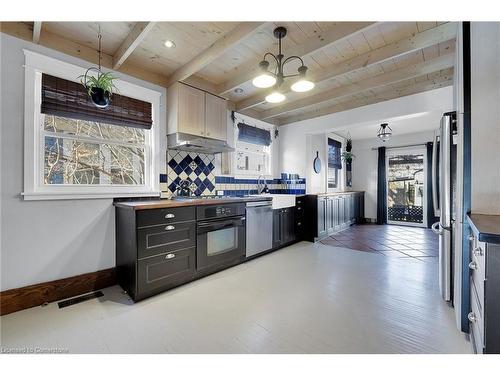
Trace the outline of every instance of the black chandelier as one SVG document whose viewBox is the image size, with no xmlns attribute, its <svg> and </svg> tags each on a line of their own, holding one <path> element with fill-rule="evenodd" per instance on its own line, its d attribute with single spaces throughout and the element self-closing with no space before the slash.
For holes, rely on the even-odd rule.
<svg viewBox="0 0 500 375">
<path fill-rule="evenodd" d="M 392 130 L 388 124 L 386 123 L 382 123 L 384 124 L 381 124 L 377 134 L 377 137 L 383 141 L 384 142 L 390 138 L 392 134 Z"/>
<path fill-rule="evenodd" d="M 267 88 L 274 86 L 273 92 L 266 96 L 266 101 L 272 103 L 278 103 L 284 101 L 286 98 L 284 94 L 280 91 L 280 88 L 286 78 L 297 77 L 297 80 L 292 84 L 291 89 L 296 92 L 305 92 L 314 88 L 314 83 L 306 79 L 307 66 L 305 66 L 303 60 L 298 56 L 290 56 L 285 59 L 282 50 L 282 39 L 287 35 L 287 29 L 284 27 L 277 27 L 274 31 L 274 35 L 278 40 L 279 49 L 277 56 L 269 52 L 265 54 L 263 59 L 259 64 L 261 74 L 254 78 L 252 82 L 254 86 L 261 88 Z M 298 73 L 296 74 L 284 75 L 284 65 L 293 60 L 299 60 L 301 65 L 298 69 Z M 270 63 L 265 59 L 269 56 L 273 57 L 276 63 L 274 72 L 269 70 Z"/>
</svg>

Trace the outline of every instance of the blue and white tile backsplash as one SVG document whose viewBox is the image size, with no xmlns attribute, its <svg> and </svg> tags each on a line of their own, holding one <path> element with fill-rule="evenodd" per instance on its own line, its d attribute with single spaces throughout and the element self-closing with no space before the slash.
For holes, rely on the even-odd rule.
<svg viewBox="0 0 500 375">
<path fill-rule="evenodd" d="M 215 176 L 213 172 L 215 168 L 214 163 L 215 155 L 192 153 L 181 151 L 169 151 L 167 154 L 167 184 L 168 192 L 174 193 L 178 185 L 181 180 L 187 180 L 191 182 L 191 191 L 198 196 L 215 194 Z"/>
<path fill-rule="evenodd" d="M 167 174 L 160 175 L 160 185 L 162 192 L 162 197 L 169 197 L 174 193 L 180 181 L 185 179 L 191 182 L 191 190 L 196 196 L 213 195 L 222 190 L 225 196 L 239 196 L 249 194 L 257 194 L 257 179 L 247 179 L 222 176 L 215 176 L 215 155 L 192 153 L 181 151 L 174 150 L 167 153 Z M 306 182 L 305 177 L 293 180 L 273 179 L 266 180 L 270 193 L 289 194 L 305 194 L 306 190 Z"/>
</svg>

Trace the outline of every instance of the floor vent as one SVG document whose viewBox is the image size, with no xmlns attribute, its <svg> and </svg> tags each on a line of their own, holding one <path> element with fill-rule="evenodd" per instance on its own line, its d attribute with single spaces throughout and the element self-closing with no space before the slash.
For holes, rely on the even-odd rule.
<svg viewBox="0 0 500 375">
<path fill-rule="evenodd" d="M 94 292 L 83 295 L 73 298 L 68 299 L 57 303 L 60 309 L 66 307 L 79 303 L 92 299 L 101 297 L 104 295 L 101 290 L 96 292 Z"/>
</svg>

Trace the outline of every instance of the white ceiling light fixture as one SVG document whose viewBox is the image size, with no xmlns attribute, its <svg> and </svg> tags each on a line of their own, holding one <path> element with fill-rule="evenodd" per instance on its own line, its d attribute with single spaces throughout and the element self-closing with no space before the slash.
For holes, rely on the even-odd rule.
<svg viewBox="0 0 500 375">
<path fill-rule="evenodd" d="M 164 46 L 167 48 L 175 48 L 176 46 L 176 44 L 171 40 L 167 40 L 164 42 Z"/>
<path fill-rule="evenodd" d="M 286 96 L 278 91 L 273 91 L 273 92 L 265 97 L 265 100 L 270 103 L 278 103 L 283 102 L 286 98 Z"/>
<path fill-rule="evenodd" d="M 292 84 L 291 89 L 296 92 L 305 92 L 314 88 L 314 83 L 306 79 L 307 66 L 305 66 L 303 60 L 298 56 L 291 56 L 284 58 L 285 57 L 282 52 L 282 39 L 287 35 L 287 29 L 283 27 L 277 27 L 274 31 L 274 35 L 278 40 L 278 54 L 274 55 L 273 53 L 267 52 L 264 56 L 263 60 L 259 63 L 260 74 L 252 80 L 254 86 L 261 88 L 268 88 L 274 86 L 275 90 L 265 98 L 267 102 L 274 103 L 278 103 L 284 101 L 286 98 L 284 94 L 279 90 L 285 79 L 295 77 L 299 78 Z M 297 74 L 284 75 L 284 67 L 289 61 L 297 60 L 301 63 Z M 270 65 L 266 58 L 271 57 L 275 60 L 276 64 L 273 72 L 268 69 Z"/>
<path fill-rule="evenodd" d="M 268 72 L 269 62 L 265 61 L 261 61 L 259 64 L 259 67 L 261 71 L 261 74 L 254 78 L 252 82 L 254 86 L 258 87 L 259 88 L 267 88 L 271 87 L 276 84 L 277 80 L 275 76 Z"/>
<path fill-rule="evenodd" d="M 382 123 L 384 124 L 381 124 L 377 134 L 377 137 L 384 142 L 388 140 L 389 140 L 392 135 L 392 130 L 388 124 L 386 123 Z"/>
<path fill-rule="evenodd" d="M 292 90 L 296 92 L 305 92 L 309 91 L 315 87 L 315 85 L 313 82 L 306 79 L 305 76 L 308 67 L 302 66 L 298 69 L 299 71 L 299 78 L 291 87 Z"/>
</svg>

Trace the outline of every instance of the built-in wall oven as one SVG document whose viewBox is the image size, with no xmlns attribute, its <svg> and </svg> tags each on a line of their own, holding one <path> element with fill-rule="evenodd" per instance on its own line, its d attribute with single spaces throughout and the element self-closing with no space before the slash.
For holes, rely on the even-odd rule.
<svg viewBox="0 0 500 375">
<path fill-rule="evenodd" d="M 200 206 L 197 207 L 197 270 L 203 270 L 213 268 L 217 268 L 225 264 L 233 263 L 239 260 L 245 260 L 246 238 L 246 228 L 245 203 L 231 203 L 229 204 L 223 204 Z"/>
</svg>

